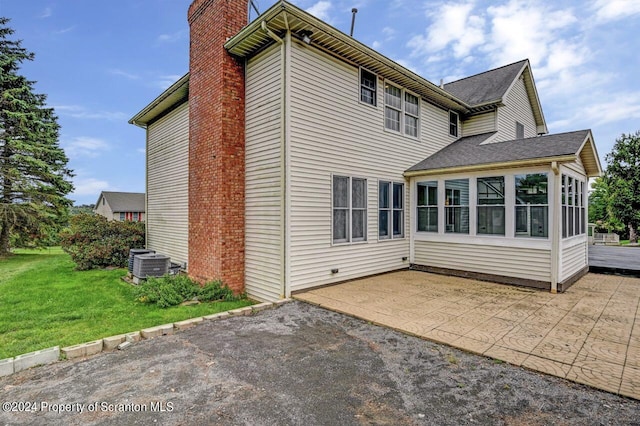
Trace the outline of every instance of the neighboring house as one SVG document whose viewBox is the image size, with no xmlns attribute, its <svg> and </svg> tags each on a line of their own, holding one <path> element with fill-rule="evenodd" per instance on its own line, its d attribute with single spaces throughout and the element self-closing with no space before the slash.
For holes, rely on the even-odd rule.
<svg viewBox="0 0 640 426">
<path fill-rule="evenodd" d="M 95 206 L 94 212 L 105 217 L 110 220 L 123 221 L 131 221 L 136 222 L 145 220 L 145 193 L 112 192 L 104 191 L 100 195 Z"/>
<path fill-rule="evenodd" d="M 195 0 L 188 11 L 191 31 L 190 71 L 129 121 L 147 130 L 147 246 L 186 264 L 190 275 L 200 280 L 218 279 L 258 300 L 274 300 L 304 289 L 395 270 L 412 268 L 562 291 L 587 271 L 586 200 L 588 178 L 602 174 L 591 131 L 587 130 L 546 136 L 547 128 L 528 59 L 439 87 L 284 0 L 279 2 L 247 25 L 246 0 Z"/>
</svg>

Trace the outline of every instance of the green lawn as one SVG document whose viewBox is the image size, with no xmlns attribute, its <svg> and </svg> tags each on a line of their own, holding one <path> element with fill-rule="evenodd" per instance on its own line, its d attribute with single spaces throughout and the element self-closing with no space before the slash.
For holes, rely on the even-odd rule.
<svg viewBox="0 0 640 426">
<path fill-rule="evenodd" d="M 29 250 L 17 251 L 14 256 L 0 260 L 0 359 L 57 345 L 63 347 L 150 327 L 237 308 L 253 304 L 248 300 L 233 302 L 209 303 L 164 309 L 134 301 L 135 287 L 121 280 L 127 271 L 123 269 L 88 271 L 76 271 L 70 257 L 59 248 L 40 251 Z"/>
</svg>

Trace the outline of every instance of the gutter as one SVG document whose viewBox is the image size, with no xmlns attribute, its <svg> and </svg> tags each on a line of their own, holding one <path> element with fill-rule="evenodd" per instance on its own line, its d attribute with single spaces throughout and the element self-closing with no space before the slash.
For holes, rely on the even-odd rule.
<svg viewBox="0 0 640 426">
<path fill-rule="evenodd" d="M 490 163 L 484 164 L 463 166 L 425 170 L 409 171 L 404 171 L 404 176 L 408 178 L 411 177 L 436 175 L 441 174 L 447 174 L 463 172 L 471 172 L 496 169 L 504 169 L 518 167 L 545 165 L 556 163 L 576 161 L 576 155 L 571 155 L 559 156 L 555 157 L 531 159 L 506 162 Z"/>
</svg>

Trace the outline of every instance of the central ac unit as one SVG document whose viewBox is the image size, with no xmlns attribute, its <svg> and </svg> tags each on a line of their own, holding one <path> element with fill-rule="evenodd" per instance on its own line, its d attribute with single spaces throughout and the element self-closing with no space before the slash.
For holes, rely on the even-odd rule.
<svg viewBox="0 0 640 426">
<path fill-rule="evenodd" d="M 170 257 L 165 255 L 157 254 L 142 254 L 134 256 L 133 267 L 133 276 L 140 279 L 146 278 L 150 276 L 155 277 L 166 275 L 169 271 L 170 261 Z"/>
<path fill-rule="evenodd" d="M 129 274 L 133 274 L 133 268 L 134 258 L 136 255 L 149 254 L 155 254 L 155 251 L 150 249 L 145 249 L 139 248 L 141 249 L 130 249 L 129 251 L 128 266 L 128 270 Z"/>
</svg>

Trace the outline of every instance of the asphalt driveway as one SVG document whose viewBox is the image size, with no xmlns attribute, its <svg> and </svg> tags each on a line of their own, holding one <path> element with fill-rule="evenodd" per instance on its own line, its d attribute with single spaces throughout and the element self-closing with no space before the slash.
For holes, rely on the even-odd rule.
<svg viewBox="0 0 640 426">
<path fill-rule="evenodd" d="M 640 402 L 427 341 L 301 302 L 293 302 L 246 317 L 235 317 L 215 322 L 205 322 L 189 330 L 137 343 L 126 350 L 106 353 L 81 361 L 65 361 L 0 378 L 0 400 L 5 411 L 8 401 L 21 410 L 0 412 L 0 424 L 148 424 L 187 425 L 196 424 L 249 425 L 470 424 L 500 425 L 587 424 L 637 424 L 640 419 Z"/>
</svg>

